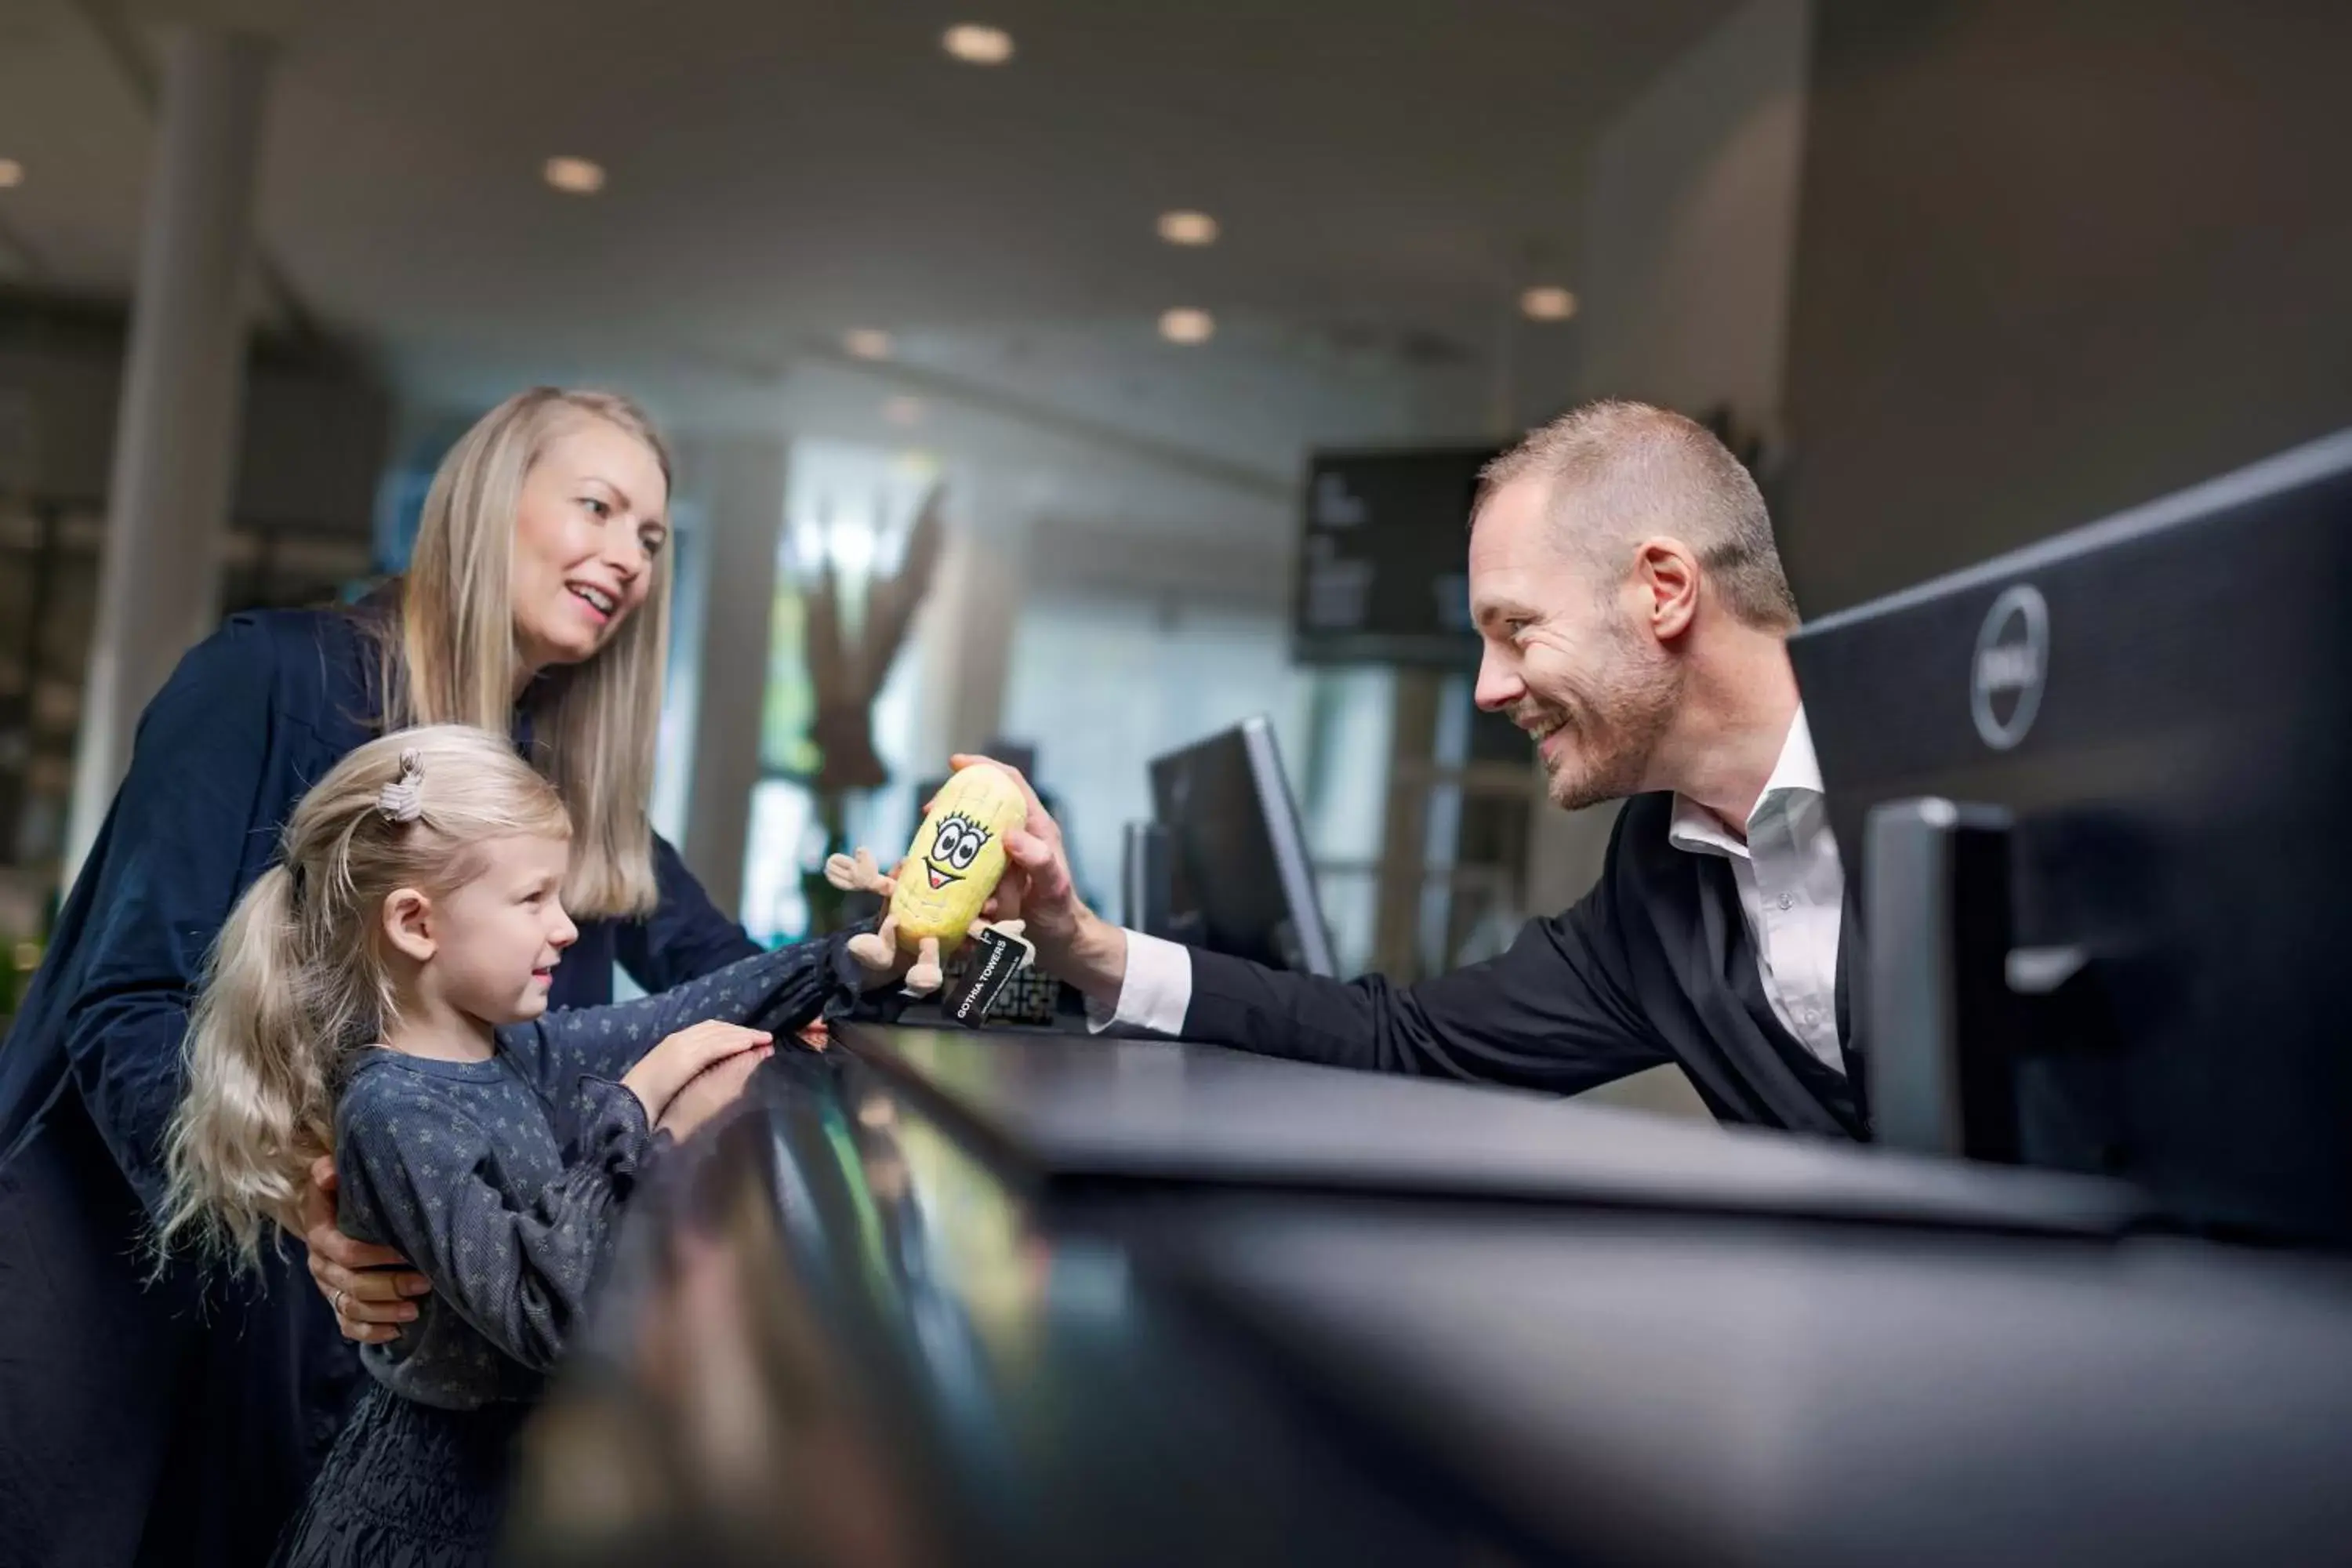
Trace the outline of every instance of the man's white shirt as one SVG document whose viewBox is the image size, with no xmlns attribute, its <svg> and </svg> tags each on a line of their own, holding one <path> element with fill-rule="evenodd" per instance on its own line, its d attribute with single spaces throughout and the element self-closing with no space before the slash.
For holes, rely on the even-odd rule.
<svg viewBox="0 0 2352 1568">
<path fill-rule="evenodd" d="M 1669 828 L 1669 841 L 1676 849 L 1729 859 L 1767 998 L 1784 1028 L 1825 1064 L 1843 1072 L 1835 995 L 1844 887 L 1841 863 L 1827 816 L 1823 787 L 1805 715 L 1798 709 L 1777 763 L 1748 816 L 1744 843 L 1706 808 L 1677 795 Z"/>
<path fill-rule="evenodd" d="M 1804 713 L 1799 708 L 1779 758 L 1748 819 L 1746 841 L 1728 831 L 1710 811 L 1677 795 L 1668 831 L 1669 844 L 1688 853 L 1724 857 L 1731 865 L 1766 996 L 1781 1025 L 1823 1063 L 1843 1072 L 1834 991 L 1843 903 L 1843 877 L 1826 813 L 1822 784 Z M 1111 1026 L 1174 1035 L 1181 1033 L 1191 999 L 1192 969 L 1188 950 L 1179 944 L 1127 930 L 1125 980 L 1115 1009 L 1088 1004 L 1089 1025 L 1097 1031 Z"/>
</svg>

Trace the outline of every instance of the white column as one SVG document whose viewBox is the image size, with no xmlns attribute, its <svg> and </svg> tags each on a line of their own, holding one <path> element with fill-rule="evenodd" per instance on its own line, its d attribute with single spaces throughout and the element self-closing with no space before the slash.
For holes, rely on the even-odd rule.
<svg viewBox="0 0 2352 1568">
<path fill-rule="evenodd" d="M 997 736 L 1001 725 L 1013 644 L 1021 611 L 1028 519 L 1012 480 L 958 469 L 947 479 L 949 541 L 916 630 L 917 647 L 923 663 L 917 768 L 944 773 L 950 753 L 978 751 Z"/>
<path fill-rule="evenodd" d="M 682 855 L 719 909 L 731 915 L 740 909 L 752 791 L 761 774 L 760 742 L 767 681 L 779 544 L 785 516 L 788 443 L 780 436 L 729 436 L 690 445 L 682 455 L 682 479 L 702 501 L 700 626 L 680 628 L 698 644 L 698 700 Z"/>
<path fill-rule="evenodd" d="M 268 46 L 248 35 L 191 26 L 175 34 L 167 45 L 155 156 L 147 202 L 110 478 L 95 627 L 79 740 L 66 868 L 68 882 L 85 856 L 125 769 L 138 717 L 187 647 L 208 631 L 217 612 L 219 561 L 232 497 L 243 395 L 245 331 L 242 295 L 251 252 L 251 220 Z"/>
</svg>

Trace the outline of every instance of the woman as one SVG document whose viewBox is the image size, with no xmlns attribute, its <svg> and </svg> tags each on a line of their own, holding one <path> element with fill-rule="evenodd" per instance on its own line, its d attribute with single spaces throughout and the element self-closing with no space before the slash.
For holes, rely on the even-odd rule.
<svg viewBox="0 0 2352 1568">
<path fill-rule="evenodd" d="M 553 1007 L 609 1002 L 613 962 L 657 992 L 756 952 L 740 928 L 719 913 L 646 821 L 668 621 L 667 454 L 642 412 L 614 395 L 538 388 L 512 398 L 481 420 L 446 458 L 428 495 L 409 572 L 397 588 L 354 610 L 243 614 L 188 654 L 142 718 L 129 769 L 0 1059 L 0 1562 L 253 1563 L 264 1560 L 355 1393 L 359 1363 L 344 1337 L 390 1338 L 425 1281 L 336 1233 L 323 1169 L 309 1232 L 315 1290 L 298 1255 L 273 1256 L 261 1279 L 227 1286 L 179 1264 L 145 1289 L 139 1247 L 162 1190 L 161 1140 L 182 1084 L 186 1014 L 207 950 L 236 899 L 267 866 L 294 802 L 346 752 L 387 729 L 445 721 L 508 730 L 559 790 L 576 826 L 565 905 L 581 915 L 580 939 L 553 978 Z"/>
</svg>

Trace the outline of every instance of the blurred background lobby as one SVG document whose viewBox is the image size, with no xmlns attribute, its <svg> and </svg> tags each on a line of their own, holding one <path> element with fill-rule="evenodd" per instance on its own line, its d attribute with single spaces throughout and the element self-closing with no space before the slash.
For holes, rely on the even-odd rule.
<svg viewBox="0 0 2352 1568">
<path fill-rule="evenodd" d="M 803 935 L 828 809 L 856 841 L 896 845 L 951 750 L 1017 744 L 1060 809 L 1084 891 L 1115 910 L 1122 825 L 1151 815 L 1147 761 L 1256 712 L 1271 717 L 1307 830 L 1339 971 L 1413 978 L 1497 952 L 1524 920 L 1571 902 L 1598 868 L 1608 816 L 1549 812 L 1523 735 L 1473 710 L 1458 571 L 1466 505 L 1435 513 L 1418 639 L 1324 636 L 1335 576 L 1303 550 L 1318 462 L 1372 452 L 1489 452 L 1583 397 L 1638 396 L 1707 421 L 1759 473 L 1805 612 L 1846 606 L 2352 423 L 2352 213 L 2342 174 L 2352 7 L 2200 0 L 992 0 L 982 5 L 582 0 L 0 0 L 0 918 L 5 1014 L 119 771 L 142 668 L 240 608 L 355 598 L 398 570 L 435 464 L 475 416 L 531 383 L 611 387 L 644 401 L 677 447 L 677 595 L 656 824 L 760 940 Z M 143 287 L 192 331 L 233 333 L 226 515 L 130 518 L 114 506 L 125 352 Z M 890 595 L 921 594 L 903 637 L 864 657 L 809 647 L 809 596 L 827 581 L 855 629 Z M 828 775 L 818 716 L 830 683 L 865 711 L 887 784 Z M 129 659 L 98 634 L 110 552 L 132 585 Z M 935 492 L 944 546 L 927 574 L 907 542 Z M 1687 1109 L 1670 1071 L 1608 1092 Z"/>
</svg>

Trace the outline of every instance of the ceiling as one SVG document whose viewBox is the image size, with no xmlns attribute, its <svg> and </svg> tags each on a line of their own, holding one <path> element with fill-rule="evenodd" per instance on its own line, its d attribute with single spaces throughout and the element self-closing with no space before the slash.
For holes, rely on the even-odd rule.
<svg viewBox="0 0 2352 1568">
<path fill-rule="evenodd" d="M 454 403 L 542 375 L 620 380 L 698 419 L 764 418 L 796 376 L 863 418 L 896 386 L 936 404 L 1149 444 L 1279 479 L 1306 442 L 1412 438 L 1539 415 L 1570 389 L 1577 327 L 1521 322 L 1510 304 L 1528 282 L 1574 282 L 1586 156 L 1598 132 L 1662 66 L 1727 14 L 1728 0 L 982 0 L 969 8 L 905 0 L 819 6 L 803 0 L 212 0 L 197 8 L 261 24 L 279 36 L 257 209 L 263 250 L 303 311 L 375 349 L 412 401 Z M 0 270 L 37 288 L 121 294 L 131 278 L 152 121 L 135 80 L 154 60 L 159 19 L 191 9 L 156 0 L 0 0 L 0 154 L 25 163 L 24 184 L 0 194 Z M 973 19 L 1007 28 L 1019 53 L 999 69 L 959 65 L 937 47 L 945 26 Z M 1224 228 L 1213 248 L 1181 251 L 1154 237 L 1154 215 L 1178 205 L 1210 211 Z M 610 175 L 599 196 L 562 196 L 538 178 L 551 154 L 595 158 Z M 1195 350 L 1160 343 L 1152 323 L 1175 304 L 1214 310 L 1218 335 Z M 853 325 L 892 331 L 899 370 L 847 365 L 836 345 Z"/>
</svg>

